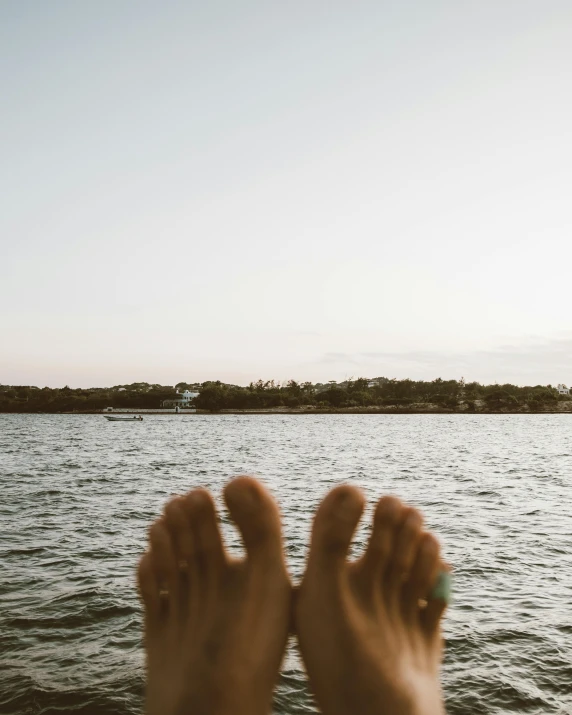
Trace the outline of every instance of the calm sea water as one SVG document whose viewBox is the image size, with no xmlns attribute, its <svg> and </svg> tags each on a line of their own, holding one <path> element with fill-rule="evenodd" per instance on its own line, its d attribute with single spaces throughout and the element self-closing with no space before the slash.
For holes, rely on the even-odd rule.
<svg viewBox="0 0 572 715">
<path fill-rule="evenodd" d="M 296 578 L 303 569 L 312 514 L 324 494 L 336 483 L 352 482 L 363 487 L 371 503 L 381 494 L 394 493 L 423 510 L 428 526 L 440 536 L 446 556 L 456 570 L 456 598 L 446 623 L 446 660 L 443 675 L 449 714 L 572 713 L 572 415 L 443 415 L 199 416 L 150 415 L 140 424 L 108 423 L 102 416 L 0 415 L 0 713 L 101 715 L 141 713 L 143 683 L 140 609 L 134 586 L 134 565 L 145 544 L 147 527 L 169 496 L 203 484 L 218 496 L 228 476 L 246 472 L 260 475 L 281 504 L 289 565 Z M 275 702 L 276 714 L 316 713 L 293 643 L 287 654 Z M 231 549 L 239 551 L 238 537 L 225 517 L 222 524 Z M 368 529 L 362 526 L 355 543 L 356 554 L 362 549 Z"/>
</svg>

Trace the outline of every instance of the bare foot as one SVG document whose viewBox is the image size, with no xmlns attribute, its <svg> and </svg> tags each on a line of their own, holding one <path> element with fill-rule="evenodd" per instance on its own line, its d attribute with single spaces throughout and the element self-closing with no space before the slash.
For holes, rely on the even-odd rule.
<svg viewBox="0 0 572 715">
<path fill-rule="evenodd" d="M 163 515 L 150 528 L 150 548 L 141 559 L 138 574 L 140 592 L 143 601 L 147 674 L 146 710 L 149 715 L 226 715 L 264 715 L 270 712 L 273 691 L 288 635 L 291 589 L 283 558 L 279 512 L 273 499 L 257 481 L 248 477 L 239 477 L 227 485 L 223 495 L 231 515 L 241 531 L 247 554 L 244 560 L 232 560 L 225 552 L 212 499 L 207 491 L 198 489 L 168 502 Z"/>
<path fill-rule="evenodd" d="M 318 704 L 325 715 L 443 715 L 444 709 L 439 679 L 441 652 L 440 620 L 446 605 L 441 599 L 424 602 L 443 567 L 439 555 L 439 544 L 431 534 L 423 532 L 421 514 L 392 497 L 381 498 L 376 509 L 371 537 L 365 553 L 358 562 L 347 562 L 348 547 L 364 507 L 364 496 L 355 488 L 344 485 L 330 492 L 319 507 L 314 523 L 308 565 L 297 599 L 295 616 L 300 648 Z"/>
</svg>

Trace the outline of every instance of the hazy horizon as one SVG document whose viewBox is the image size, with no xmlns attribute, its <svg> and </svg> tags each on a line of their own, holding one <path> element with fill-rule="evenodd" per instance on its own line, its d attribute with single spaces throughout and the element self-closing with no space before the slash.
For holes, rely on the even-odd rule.
<svg viewBox="0 0 572 715">
<path fill-rule="evenodd" d="M 315 4 L 214 1 L 208 4 L 170 0 L 161 4 L 120 0 L 86 4 L 5 1 L 0 8 L 1 138 L 3 149 L 0 183 L 5 203 L 0 219 L 2 250 L 0 384 L 94 387 L 143 381 L 170 384 L 218 379 L 238 385 L 261 379 L 325 381 L 359 375 L 527 384 L 572 383 L 571 267 L 572 105 L 568 77 L 572 59 L 572 4 L 565 2 L 371 2 Z"/>
</svg>

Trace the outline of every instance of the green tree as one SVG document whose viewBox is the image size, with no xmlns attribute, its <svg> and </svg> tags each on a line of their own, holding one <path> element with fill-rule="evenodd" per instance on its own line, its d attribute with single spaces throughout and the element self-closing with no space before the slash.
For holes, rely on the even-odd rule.
<svg viewBox="0 0 572 715">
<path fill-rule="evenodd" d="M 518 406 L 518 400 L 506 390 L 502 389 L 496 389 L 485 395 L 484 400 L 488 407 L 492 409 L 513 408 Z"/>
<path fill-rule="evenodd" d="M 201 390 L 199 394 L 195 400 L 195 404 L 197 408 L 216 412 L 225 407 L 225 390 L 220 386 L 216 385 L 212 385 Z"/>
<path fill-rule="evenodd" d="M 320 400 L 328 403 L 334 407 L 339 407 L 346 401 L 347 397 L 347 392 L 337 387 L 332 387 L 320 393 Z"/>
<path fill-rule="evenodd" d="M 352 393 L 367 391 L 368 387 L 368 379 L 364 378 L 359 378 L 355 380 L 349 380 L 347 387 L 347 392 L 351 394 Z"/>
</svg>

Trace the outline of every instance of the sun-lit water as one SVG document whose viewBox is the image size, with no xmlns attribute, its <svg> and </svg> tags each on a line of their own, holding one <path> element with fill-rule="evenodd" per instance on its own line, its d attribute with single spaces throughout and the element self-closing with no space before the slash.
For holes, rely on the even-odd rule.
<svg viewBox="0 0 572 715">
<path fill-rule="evenodd" d="M 394 493 L 423 510 L 428 526 L 440 535 L 446 556 L 456 570 L 456 599 L 450 610 L 446 628 L 447 656 L 443 675 L 449 713 L 572 713 L 572 415 L 443 415 L 199 416 L 150 415 L 140 424 L 109 423 L 99 415 L 0 415 L 0 713 L 84 713 L 90 715 L 141 713 L 143 684 L 140 609 L 134 587 L 134 565 L 145 543 L 146 529 L 169 495 L 203 484 L 218 496 L 229 475 L 247 472 L 261 475 L 282 506 L 288 562 L 296 579 L 303 569 L 312 514 L 321 497 L 335 484 L 347 480 L 363 487 L 370 501 L 385 493 Z M 289 648 L 275 701 L 276 714 L 315 713 L 294 647 Z M 224 531 L 233 549 L 239 549 L 236 533 L 225 518 Z M 362 548 L 366 531 L 363 526 L 356 540 L 356 552 Z"/>
</svg>

